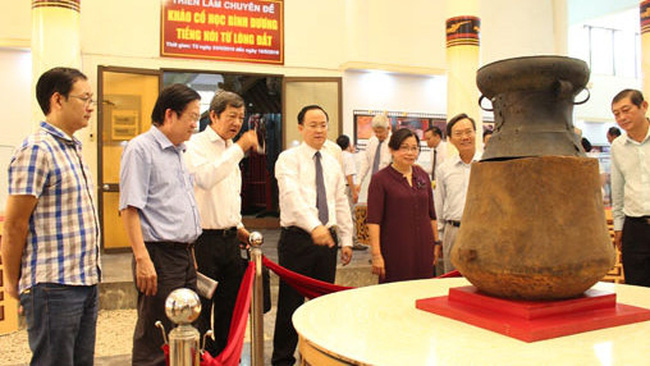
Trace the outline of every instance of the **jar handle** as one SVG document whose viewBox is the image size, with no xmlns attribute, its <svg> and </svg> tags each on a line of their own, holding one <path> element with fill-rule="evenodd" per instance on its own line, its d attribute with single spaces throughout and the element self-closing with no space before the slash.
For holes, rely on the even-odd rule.
<svg viewBox="0 0 650 366">
<path fill-rule="evenodd" d="M 494 109 L 484 108 L 482 104 L 482 102 L 485 97 L 484 95 L 481 95 L 478 101 L 479 106 L 482 110 L 490 112 L 494 111 Z"/>
<path fill-rule="evenodd" d="M 587 92 L 587 95 L 585 99 L 579 102 L 575 102 L 572 104 L 577 105 L 581 105 L 587 102 L 590 98 L 590 92 L 588 88 L 584 88 L 583 90 Z"/>
</svg>

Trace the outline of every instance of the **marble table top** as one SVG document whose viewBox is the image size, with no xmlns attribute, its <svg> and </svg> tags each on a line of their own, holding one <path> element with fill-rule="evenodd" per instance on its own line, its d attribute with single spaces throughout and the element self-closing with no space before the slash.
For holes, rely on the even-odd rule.
<svg viewBox="0 0 650 366">
<path fill-rule="evenodd" d="M 437 296 L 446 296 L 449 288 L 470 285 L 465 278 L 451 278 L 411 281 L 364 287 L 323 296 L 305 303 L 294 313 L 293 322 L 298 333 L 316 347 L 343 358 L 373 365 L 559 365 L 650 365 L 650 321 L 587 332 L 538 342 L 528 343 L 448 318 L 419 310 L 415 306 L 415 300 Z M 616 291 L 617 302 L 650 309 L 650 288 L 599 282 L 594 287 L 601 290 Z"/>
</svg>

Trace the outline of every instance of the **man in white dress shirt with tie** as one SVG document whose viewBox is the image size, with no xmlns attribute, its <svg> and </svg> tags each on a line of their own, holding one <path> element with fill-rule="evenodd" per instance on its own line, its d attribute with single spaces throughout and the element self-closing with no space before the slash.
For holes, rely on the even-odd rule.
<svg viewBox="0 0 650 366">
<path fill-rule="evenodd" d="M 211 102 L 209 111 L 210 125 L 203 131 L 193 136 L 187 144 L 185 159 L 188 169 L 194 180 L 194 191 L 200 214 L 203 232 L 196 242 L 196 258 L 199 272 L 219 282 L 212 299 L 202 298 L 202 309 L 198 324 L 201 335 L 211 328 L 210 321 L 213 315 L 215 340 L 207 339 L 206 348 L 214 357 L 220 353 L 225 347 L 238 292 L 245 268 L 240 255 L 239 242 L 247 242 L 249 233 L 242 224 L 241 209 L 241 191 L 242 181 L 239 163 L 248 150 L 258 148 L 257 133 L 253 130 L 247 131 L 234 143 L 232 139 L 240 132 L 245 114 L 244 100 L 235 93 L 224 91 L 217 91 Z"/>
<path fill-rule="evenodd" d="M 374 135 L 370 138 L 361 158 L 361 164 L 358 176 L 356 189 L 358 195 L 361 190 L 361 186 L 370 171 L 370 178 L 378 171 L 389 165 L 392 159 L 388 146 L 388 142 L 390 138 L 390 119 L 384 114 L 379 114 L 373 117 L 371 124 Z"/>
<path fill-rule="evenodd" d="M 424 170 L 430 175 L 432 185 L 435 189 L 435 170 L 442 164 L 446 157 L 446 143 L 442 139 L 442 132 L 438 126 L 431 126 L 424 132 L 423 137 L 428 147 L 431 148 L 431 155 L 430 164 L 423 166 Z"/>
<path fill-rule="evenodd" d="M 436 170 L 436 177 L 437 183 L 434 192 L 434 202 L 438 220 L 438 228 L 442 233 L 443 258 L 444 272 L 453 271 L 454 267 L 450 260 L 450 254 L 456 239 L 464 209 L 470 174 L 471 163 L 480 159 L 479 155 L 476 151 L 476 128 L 474 120 L 465 114 L 459 114 L 448 122 L 446 130 L 449 141 L 457 148 L 459 155 L 450 157 Z"/>
<path fill-rule="evenodd" d="M 322 149 L 327 136 L 328 124 L 328 115 L 320 106 L 312 105 L 303 108 L 298 115 L 299 131 L 304 141 L 298 146 L 285 151 L 280 154 L 275 167 L 275 172 L 279 188 L 280 217 L 282 229 L 278 245 L 279 264 L 288 269 L 316 279 L 334 283 L 336 268 L 337 242 L 341 244 L 341 261 L 344 266 L 350 261 L 352 254 L 352 222 L 342 169 L 336 159 Z M 273 344 L 272 365 L 293 365 L 295 361 L 294 354 L 298 338 L 291 321 L 292 314 L 304 301 L 303 296 L 281 280 L 280 285 Z"/>
</svg>

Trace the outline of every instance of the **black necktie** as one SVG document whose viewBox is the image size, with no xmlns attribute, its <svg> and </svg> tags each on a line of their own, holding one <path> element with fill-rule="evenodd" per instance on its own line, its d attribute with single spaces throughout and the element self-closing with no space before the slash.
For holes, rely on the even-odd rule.
<svg viewBox="0 0 650 366">
<path fill-rule="evenodd" d="M 373 163 L 372 174 L 373 176 L 379 169 L 379 165 L 381 157 L 381 146 L 383 142 L 384 141 L 379 141 L 379 142 L 376 149 Z"/>
<path fill-rule="evenodd" d="M 434 148 L 434 152 L 432 168 L 431 180 L 434 181 L 435 181 L 435 171 L 437 159 L 437 148 Z"/>
<path fill-rule="evenodd" d="M 324 180 L 323 171 L 321 161 L 321 153 L 318 151 L 314 154 L 315 166 L 316 183 L 317 199 L 316 206 L 318 210 L 318 215 L 319 219 L 323 225 L 327 224 L 329 217 L 327 202 L 326 191 Z"/>
</svg>

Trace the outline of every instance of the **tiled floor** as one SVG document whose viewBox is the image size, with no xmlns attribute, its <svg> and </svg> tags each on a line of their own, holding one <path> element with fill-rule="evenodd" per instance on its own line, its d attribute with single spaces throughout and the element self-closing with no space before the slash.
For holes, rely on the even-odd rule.
<svg viewBox="0 0 650 366">
<path fill-rule="evenodd" d="M 96 351 L 96 366 L 118 366 L 130 364 L 130 343 L 136 318 L 135 310 L 102 310 L 99 315 Z M 343 267 L 339 264 L 337 268 L 337 282 L 353 286 L 367 285 L 376 283 L 376 278 L 370 274 L 370 252 L 366 251 L 354 251 L 352 261 L 348 266 Z M 0 336 L 0 347 L 3 355 L 0 359 L 0 365 L 26 365 L 30 356 L 27 340 L 26 332 L 24 329 L 9 335 Z M 104 254 L 102 258 L 103 274 L 103 282 L 109 283 L 116 282 L 132 282 L 131 271 L 131 253 L 120 253 L 118 254 Z M 264 317 L 265 364 L 269 366 L 272 349 L 272 339 L 275 320 L 275 305 L 277 301 L 277 289 L 278 279 L 273 273 L 271 277 L 272 297 L 273 308 Z M 277 246 L 280 230 L 260 230 L 265 240 L 262 248 L 264 253 L 270 260 L 277 262 Z M 250 365 L 250 343 L 248 333 L 242 356 L 242 365 Z"/>
</svg>

